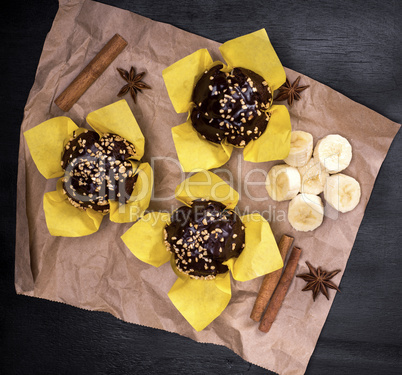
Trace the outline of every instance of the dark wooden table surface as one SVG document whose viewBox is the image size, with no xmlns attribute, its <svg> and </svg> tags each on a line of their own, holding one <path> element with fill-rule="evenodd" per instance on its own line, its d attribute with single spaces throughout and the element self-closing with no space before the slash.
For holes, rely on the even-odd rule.
<svg viewBox="0 0 402 375">
<path fill-rule="evenodd" d="M 0 263 L 0 374 L 230 374 L 266 374 L 270 372 L 246 362 L 226 348 L 207 344 L 200 344 L 178 335 L 122 322 L 107 313 L 84 311 L 67 305 L 16 295 L 14 287 L 14 260 L 17 159 L 20 126 L 25 103 L 32 85 L 44 41 L 58 8 L 56 0 L 36 1 L 12 0 L 2 5 L 0 28 L 2 46 L 1 57 L 1 157 L 0 190 L 1 204 L 0 227 L 1 240 Z M 401 0 L 385 1 L 314 1 L 308 2 L 247 0 L 215 1 L 111 0 L 105 2 L 221 42 L 265 27 L 283 64 L 315 79 L 397 122 L 402 123 L 402 5 Z M 402 135 L 398 133 L 379 174 L 340 287 L 343 291 L 337 295 L 307 370 L 307 374 L 387 374 L 402 374 L 402 187 Z"/>
</svg>

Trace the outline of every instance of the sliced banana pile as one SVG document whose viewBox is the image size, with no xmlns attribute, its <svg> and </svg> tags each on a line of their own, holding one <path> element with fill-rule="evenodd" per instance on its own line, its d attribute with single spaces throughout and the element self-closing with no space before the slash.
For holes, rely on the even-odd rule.
<svg viewBox="0 0 402 375">
<path fill-rule="evenodd" d="M 269 195 L 274 201 L 283 201 L 290 200 L 288 210 L 288 219 L 293 228 L 299 231 L 311 231 L 317 228 L 322 224 L 324 216 L 324 205 L 319 194 L 324 193 L 324 198 L 331 207 L 343 213 L 353 210 L 358 205 L 361 195 L 360 184 L 355 179 L 340 172 L 348 167 L 352 158 L 352 148 L 348 140 L 340 135 L 332 134 L 320 139 L 313 150 L 313 137 L 310 133 L 303 131 L 294 131 L 291 135 L 291 143 L 289 155 L 284 160 L 285 164 L 275 165 L 268 173 L 266 181 L 266 188 Z"/>
</svg>

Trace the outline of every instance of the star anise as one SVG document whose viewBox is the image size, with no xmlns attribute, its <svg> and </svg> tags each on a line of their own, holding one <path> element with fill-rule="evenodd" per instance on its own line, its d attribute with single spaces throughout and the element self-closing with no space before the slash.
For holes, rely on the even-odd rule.
<svg viewBox="0 0 402 375">
<path fill-rule="evenodd" d="M 312 290 L 313 294 L 313 298 L 314 302 L 320 292 L 325 295 L 327 299 L 329 299 L 328 288 L 334 289 L 340 291 L 338 287 L 331 281 L 330 281 L 334 276 L 340 272 L 340 270 L 337 270 L 330 272 L 323 271 L 319 266 L 316 270 L 309 262 L 305 261 L 309 269 L 310 273 L 306 273 L 297 275 L 295 276 L 301 278 L 308 283 L 301 291 L 305 291 Z"/>
<path fill-rule="evenodd" d="M 117 68 L 120 75 L 127 83 L 121 89 L 117 95 L 120 97 L 124 95 L 129 92 L 135 104 L 136 102 L 136 98 L 137 92 L 141 92 L 142 89 L 151 89 L 151 87 L 142 81 L 142 79 L 146 72 L 142 72 L 138 74 L 135 73 L 135 68 L 132 66 L 129 72 L 121 68 Z"/>
<path fill-rule="evenodd" d="M 275 98 L 274 100 L 278 101 L 282 101 L 287 99 L 289 106 L 293 105 L 294 100 L 298 100 L 302 99 L 300 93 L 309 87 L 309 85 L 302 86 L 298 86 L 301 78 L 299 75 L 296 80 L 291 85 L 290 83 L 288 79 L 289 78 L 286 78 L 286 82 L 277 90 L 279 90 L 278 94 Z"/>
</svg>

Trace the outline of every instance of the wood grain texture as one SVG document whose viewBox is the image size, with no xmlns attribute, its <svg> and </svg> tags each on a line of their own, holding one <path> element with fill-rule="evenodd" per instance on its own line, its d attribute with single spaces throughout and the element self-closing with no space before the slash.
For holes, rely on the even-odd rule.
<svg viewBox="0 0 402 375">
<path fill-rule="evenodd" d="M 0 57 L 2 72 L 1 99 L 1 155 L 0 194 L 2 212 L 0 223 L 2 246 L 0 266 L 0 374 L 7 374 L 233 374 L 269 374 L 266 370 L 248 363 L 224 347 L 197 343 L 178 335 L 122 322 L 107 313 L 84 311 L 67 305 L 16 295 L 14 288 L 14 247 L 17 158 L 20 126 L 25 103 L 34 80 L 37 65 L 46 35 L 50 28 L 58 6 L 56 0 L 30 1 L 16 0 L 3 5 L 0 26 L 3 49 Z M 190 1 L 109 0 L 104 2 L 221 42 L 265 27 L 283 64 L 328 85 L 349 97 L 395 121 L 402 122 L 402 24 L 402 2 L 394 0 L 296 2 L 292 1 L 232 0 L 194 2 Z M 307 370 L 307 375 L 358 374 L 402 374 L 402 290 L 401 285 L 402 253 L 401 249 L 402 173 L 402 136 L 398 133 L 379 174 L 340 287 L 342 292 L 337 295 Z"/>
</svg>

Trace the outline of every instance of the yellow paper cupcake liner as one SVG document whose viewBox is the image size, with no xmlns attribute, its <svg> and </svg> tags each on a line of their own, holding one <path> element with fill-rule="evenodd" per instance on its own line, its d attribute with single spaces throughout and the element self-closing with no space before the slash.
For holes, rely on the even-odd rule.
<svg viewBox="0 0 402 375">
<path fill-rule="evenodd" d="M 107 133 L 120 135 L 135 146 L 136 156 L 129 158 L 138 177 L 129 201 L 124 206 L 113 200 L 109 200 L 110 208 L 110 220 L 119 223 L 135 221 L 142 216 L 149 204 L 151 198 L 153 183 L 153 175 L 152 170 L 148 163 L 139 163 L 144 153 L 145 139 L 126 101 L 122 100 L 87 114 L 87 123 L 101 136 Z M 61 159 L 64 152 L 64 148 L 70 138 L 86 130 L 77 126 L 72 120 L 64 116 L 60 116 L 48 120 L 25 132 L 24 134 L 31 156 L 39 171 L 47 179 L 63 176 L 65 172 L 61 167 Z M 46 224 L 52 236 L 78 237 L 88 235 L 97 231 L 105 214 L 93 210 L 89 208 L 84 210 L 72 206 L 63 192 L 62 185 L 62 179 L 59 179 L 56 190 L 45 194 L 43 200 Z"/>
<path fill-rule="evenodd" d="M 208 50 L 201 49 L 167 67 L 163 72 L 164 81 L 171 101 L 177 113 L 191 112 L 194 105 L 192 101 L 192 95 L 196 84 L 203 73 L 219 63 L 223 65 L 222 71 L 230 71 L 235 67 L 241 67 L 252 70 L 262 76 L 268 84 L 272 93 L 286 81 L 286 74 L 264 28 L 255 32 L 229 41 L 220 46 L 220 51 L 227 64 L 212 60 Z M 224 141 L 220 145 L 206 140 L 193 128 L 189 115 L 187 121 L 183 124 L 172 128 L 172 134 L 178 157 L 184 172 L 189 172 L 201 169 L 210 169 L 220 167 L 230 159 L 233 147 Z M 271 115 L 267 128 L 260 138 L 255 141 L 251 141 L 244 149 L 244 158 L 249 161 L 256 162 L 263 162 L 283 159 L 288 155 L 290 148 L 290 141 L 291 125 L 289 116 L 286 106 L 272 106 L 267 110 Z"/>
<path fill-rule="evenodd" d="M 176 308 L 195 330 L 200 331 L 206 327 L 222 313 L 231 299 L 230 272 L 235 280 L 246 281 L 267 274 L 283 267 L 283 262 L 269 224 L 260 214 L 243 215 L 241 219 L 245 227 L 245 247 L 238 258 L 232 258 L 225 263 L 230 271 L 219 275 L 211 280 L 194 279 L 178 271 L 175 265 L 174 256 L 167 249 L 164 242 L 164 229 L 170 222 L 171 213 L 149 212 L 138 221 L 122 236 L 123 242 L 138 259 L 153 266 L 158 267 L 170 260 L 172 268 L 178 277 L 168 293 L 169 298 Z M 222 202 L 227 208 L 234 209 L 239 199 L 238 193 L 214 173 L 207 171 L 203 171 L 193 175 L 177 186 L 175 193 L 178 200 L 190 207 L 194 199 L 204 198 Z"/>
</svg>

